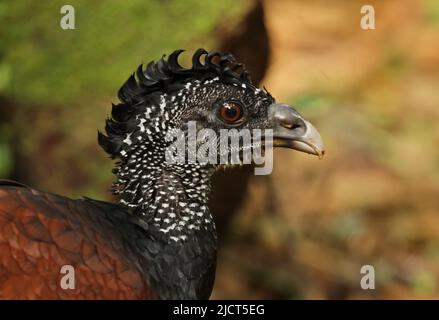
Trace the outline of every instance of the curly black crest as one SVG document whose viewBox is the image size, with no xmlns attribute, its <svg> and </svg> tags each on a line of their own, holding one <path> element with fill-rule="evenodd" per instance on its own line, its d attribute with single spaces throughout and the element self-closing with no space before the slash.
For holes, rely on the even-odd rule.
<svg viewBox="0 0 439 320">
<path fill-rule="evenodd" d="M 137 123 L 133 118 L 145 104 L 152 105 L 159 103 L 161 95 L 177 91 L 183 88 L 186 83 L 194 80 L 203 81 L 218 77 L 220 82 L 227 84 L 245 84 L 251 88 L 255 88 L 244 65 L 236 62 L 235 58 L 230 53 L 210 52 L 200 48 L 192 56 L 192 68 L 183 68 L 178 61 L 178 57 L 185 50 L 175 50 L 166 60 L 164 56 L 156 62 L 152 61 L 143 70 L 143 65 L 139 66 L 136 72 L 132 74 L 119 90 L 118 95 L 120 103 L 112 106 L 111 118 L 107 119 L 105 129 L 107 137 L 98 131 L 98 141 L 102 148 L 113 157 L 118 156 L 124 136 L 134 130 Z"/>
</svg>

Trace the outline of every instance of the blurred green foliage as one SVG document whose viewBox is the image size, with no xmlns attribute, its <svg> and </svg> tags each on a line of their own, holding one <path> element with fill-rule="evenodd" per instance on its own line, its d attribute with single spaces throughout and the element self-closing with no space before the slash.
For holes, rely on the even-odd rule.
<svg viewBox="0 0 439 320">
<path fill-rule="evenodd" d="M 10 170 L 12 165 L 11 162 L 11 157 L 10 150 L 7 145 L 8 144 L 0 143 L 0 176 L 3 176 L 9 173 Z"/>
<path fill-rule="evenodd" d="M 439 1 L 437 0 L 424 0 L 425 2 L 424 14 L 427 20 L 428 21 L 435 24 L 439 24 Z"/>
<path fill-rule="evenodd" d="M 335 105 L 338 99 L 337 95 L 332 92 L 325 92 L 316 90 L 314 91 L 308 91 L 297 94 L 292 97 L 288 99 L 288 103 L 302 111 L 306 112 L 307 116 L 313 118 L 311 117 L 321 116 L 321 115 L 331 111 Z"/>
<path fill-rule="evenodd" d="M 22 101 L 32 101 L 36 103 L 63 104 L 80 100 L 90 96 L 100 97 L 114 94 L 121 84 L 139 64 L 157 58 L 178 48 L 190 48 L 200 46 L 213 46 L 214 42 L 209 37 L 214 29 L 222 20 L 227 21 L 242 10 L 244 1 L 240 0 L 205 1 L 189 0 L 184 1 L 170 0 L 137 0 L 112 2 L 76 0 L 67 2 L 75 8 L 75 30 L 63 30 L 60 26 L 61 13 L 60 8 L 67 3 L 63 0 L 47 1 L 21 1 L 5 0 L 0 3 L 0 26 L 10 26 L 0 28 L 0 93 Z"/>
</svg>

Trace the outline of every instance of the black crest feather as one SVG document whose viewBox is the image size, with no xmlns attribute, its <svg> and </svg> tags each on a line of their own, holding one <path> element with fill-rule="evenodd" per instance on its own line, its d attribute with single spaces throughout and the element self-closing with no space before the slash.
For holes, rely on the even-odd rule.
<svg viewBox="0 0 439 320">
<path fill-rule="evenodd" d="M 213 51 L 209 52 L 201 48 L 196 50 L 192 58 L 192 68 L 185 68 L 180 65 L 178 61 L 178 56 L 185 50 L 174 50 L 166 60 L 165 55 L 156 62 L 152 61 L 144 68 L 142 64 L 137 68 L 136 72 L 131 75 L 118 91 L 118 96 L 120 103 L 112 106 L 111 118 L 107 119 L 105 129 L 107 136 L 98 131 L 98 142 L 105 151 L 113 157 L 116 157 L 120 152 L 123 140 L 125 135 L 135 128 L 134 117 L 138 108 L 148 102 L 155 103 L 160 95 L 164 93 L 169 93 L 174 90 L 182 88 L 183 84 L 192 80 L 207 80 L 218 76 L 221 82 L 228 83 L 245 84 L 250 87 L 254 87 L 251 81 L 249 74 L 242 63 L 237 63 L 232 54 Z"/>
</svg>

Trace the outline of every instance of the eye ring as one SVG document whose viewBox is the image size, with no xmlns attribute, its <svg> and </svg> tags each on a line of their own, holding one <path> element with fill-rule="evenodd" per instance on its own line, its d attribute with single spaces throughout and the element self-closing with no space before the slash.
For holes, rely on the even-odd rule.
<svg viewBox="0 0 439 320">
<path fill-rule="evenodd" d="M 229 101 L 224 103 L 219 107 L 218 114 L 219 118 L 223 121 L 228 124 L 235 124 L 241 120 L 243 116 L 243 109 L 240 104 L 234 101 Z"/>
</svg>

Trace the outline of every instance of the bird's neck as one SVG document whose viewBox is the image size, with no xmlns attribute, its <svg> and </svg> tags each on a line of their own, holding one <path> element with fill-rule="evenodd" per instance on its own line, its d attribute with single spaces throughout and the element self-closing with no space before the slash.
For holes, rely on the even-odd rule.
<svg viewBox="0 0 439 320">
<path fill-rule="evenodd" d="M 131 179 L 127 176 L 126 185 L 122 192 L 122 202 L 131 207 L 134 214 L 133 221 L 145 230 L 145 238 L 141 240 L 143 245 L 139 252 L 142 269 L 152 288 L 160 299 L 208 299 L 211 293 L 215 276 L 217 237 L 214 223 L 208 208 L 208 198 L 210 191 L 210 182 L 213 172 L 210 168 L 186 165 L 171 167 L 163 164 L 154 170 L 141 174 L 132 174 Z M 135 248 L 139 248 L 136 239 L 134 244 Z"/>
<path fill-rule="evenodd" d="M 216 239 L 214 222 L 209 210 L 208 203 L 211 186 L 211 179 L 214 169 L 205 166 L 193 165 L 163 165 L 150 170 L 146 175 L 144 171 L 138 172 L 128 168 L 124 170 L 131 173 L 124 184 L 125 188 L 120 192 L 122 203 L 132 208 L 134 213 L 146 222 L 149 227 L 171 241 L 185 241 L 195 234 L 205 231 L 212 233 Z"/>
</svg>

